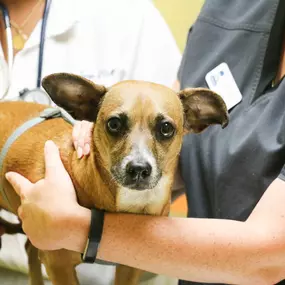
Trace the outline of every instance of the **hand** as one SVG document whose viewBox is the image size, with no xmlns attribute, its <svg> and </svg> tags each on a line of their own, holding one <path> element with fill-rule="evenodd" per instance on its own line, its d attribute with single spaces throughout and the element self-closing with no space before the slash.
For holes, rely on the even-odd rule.
<svg viewBox="0 0 285 285">
<path fill-rule="evenodd" d="M 85 154 L 85 156 L 89 154 L 90 152 L 90 146 L 92 134 L 92 132 L 94 124 L 90 122 L 86 121 L 77 121 L 73 129 L 73 138 L 74 146 L 77 151 L 78 158 L 82 158 Z"/>
<path fill-rule="evenodd" d="M 34 246 L 40 249 L 47 250 L 53 250 L 62 248 L 66 248 L 71 235 L 75 228 L 74 225 L 77 216 L 81 214 L 84 209 L 77 202 L 75 191 L 71 180 L 61 161 L 59 151 L 56 145 L 49 140 L 45 145 L 45 163 L 46 169 L 45 178 L 39 181 L 34 184 L 19 174 L 11 172 L 6 174 L 6 178 L 14 188 L 21 199 L 21 205 L 18 209 L 18 215 L 22 222 L 23 229 Z"/>
</svg>

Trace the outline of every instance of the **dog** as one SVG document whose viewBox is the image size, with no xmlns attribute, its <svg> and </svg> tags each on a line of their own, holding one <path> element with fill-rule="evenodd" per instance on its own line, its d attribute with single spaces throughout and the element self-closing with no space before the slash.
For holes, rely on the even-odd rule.
<svg viewBox="0 0 285 285">
<path fill-rule="evenodd" d="M 220 96 L 205 88 L 190 88 L 177 92 L 164 86 L 150 82 L 129 80 L 120 82 L 108 88 L 76 75 L 64 73 L 57 73 L 45 77 L 42 82 L 43 87 L 56 105 L 64 109 L 77 120 L 86 120 L 95 123 L 93 128 L 90 156 L 78 159 L 72 141 L 72 126 L 61 118 L 47 120 L 27 130 L 12 144 L 4 161 L 3 171 L 0 176 L 6 195 L 12 207 L 8 207 L 6 199 L 0 196 L 0 207 L 16 214 L 20 203 L 19 198 L 4 176 L 5 172 L 14 171 L 20 173 L 34 183 L 45 176 L 43 149 L 45 141 L 52 140 L 58 145 L 62 160 L 74 183 L 79 204 L 88 208 L 96 207 L 111 212 L 121 212 L 168 216 L 170 207 L 172 185 L 184 134 L 199 133 L 211 125 L 216 124 L 226 127 L 229 119 L 226 105 Z M 31 285 L 43 285 L 40 265 L 40 261 L 44 264 L 53 285 L 75 285 L 79 284 L 75 271 L 75 266 L 82 262 L 79 254 L 65 250 L 51 252 L 38 250 L 28 243 L 27 248 L 29 261 Z M 13 131 L 28 120 L 39 115 L 48 106 L 23 102 L 1 102 L 0 107 L 0 151 Z M 115 285 L 136 285 L 142 271 L 117 264 L 115 280 Z"/>
</svg>

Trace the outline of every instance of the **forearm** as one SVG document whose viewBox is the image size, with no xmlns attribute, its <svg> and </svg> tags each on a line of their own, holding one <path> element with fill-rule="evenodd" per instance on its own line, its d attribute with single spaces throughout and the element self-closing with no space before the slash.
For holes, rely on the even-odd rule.
<svg viewBox="0 0 285 285">
<path fill-rule="evenodd" d="M 259 268 L 254 268 L 260 258 L 257 248 L 257 236 L 248 228 L 246 223 L 223 220 L 186 219 L 117 214 L 107 214 L 106 220 L 98 257 L 104 260 L 120 263 L 156 273 L 177 277 L 181 279 L 203 282 L 215 282 L 233 284 L 263 284 L 258 273 Z"/>
<path fill-rule="evenodd" d="M 262 284 L 263 279 L 259 272 L 261 264 L 258 237 L 246 223 L 226 220 L 190 219 L 159 217 L 125 214 L 111 214 L 107 213 L 105 217 L 104 230 L 97 258 L 104 260 L 136 267 L 144 270 L 176 277 L 181 279 L 202 282 L 222 282 L 230 284 Z M 90 210 L 84 210 L 73 219 L 70 243 L 66 244 L 68 249 L 83 252 L 87 237 L 90 221 Z"/>
</svg>

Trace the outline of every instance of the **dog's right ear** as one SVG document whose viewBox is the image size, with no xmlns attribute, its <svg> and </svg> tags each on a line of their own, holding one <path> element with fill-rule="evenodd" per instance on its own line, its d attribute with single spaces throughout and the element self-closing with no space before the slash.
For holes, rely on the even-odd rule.
<svg viewBox="0 0 285 285">
<path fill-rule="evenodd" d="M 54 102 L 56 104 L 64 109 L 72 115 L 74 119 L 79 120 L 85 120 L 93 122 L 96 120 L 99 110 L 101 100 L 108 90 L 107 88 L 101 85 L 94 84 L 92 81 L 76 75 L 65 73 L 56 73 L 45 77 L 42 81 L 42 85 L 45 90 L 49 95 Z"/>
</svg>

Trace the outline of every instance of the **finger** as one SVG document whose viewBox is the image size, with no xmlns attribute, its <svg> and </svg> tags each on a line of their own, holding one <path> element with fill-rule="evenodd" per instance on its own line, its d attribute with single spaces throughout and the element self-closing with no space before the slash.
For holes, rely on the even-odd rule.
<svg viewBox="0 0 285 285">
<path fill-rule="evenodd" d="M 89 143 L 90 144 L 92 136 L 93 126 L 94 128 L 94 123 L 90 122 L 87 122 L 86 126 L 85 124 L 85 143 Z"/>
<path fill-rule="evenodd" d="M 85 156 L 89 155 L 90 151 L 90 143 L 85 143 L 83 151 L 84 156 Z"/>
<path fill-rule="evenodd" d="M 18 213 L 18 216 L 22 221 L 24 217 L 23 211 L 23 207 L 21 206 L 19 206 L 17 213 Z"/>
<path fill-rule="evenodd" d="M 57 177 L 65 173 L 66 171 L 62 162 L 60 156 L 59 150 L 55 143 L 51 141 L 47 141 L 45 144 L 45 152 L 44 150 L 45 156 L 45 166 L 46 170 L 45 177 L 53 179 L 51 178 Z"/>
<path fill-rule="evenodd" d="M 89 121 L 87 125 L 86 123 L 85 133 L 85 137 L 84 148 L 83 153 L 84 151 L 84 155 L 88 155 L 90 152 L 90 147 L 92 135 L 93 126 L 94 124 L 90 122 Z"/>
<path fill-rule="evenodd" d="M 85 144 L 88 144 L 88 140 L 90 141 L 87 134 L 89 129 L 90 122 L 86 121 L 82 121 L 79 135 L 78 140 L 78 148 L 77 150 L 78 158 L 81 158 L 83 156 L 84 152 Z M 89 149 L 86 146 L 87 150 Z"/>
<path fill-rule="evenodd" d="M 33 184 L 27 179 L 21 175 L 17 173 L 13 172 L 7 172 L 5 176 L 6 178 L 12 186 L 17 194 L 21 197 L 21 200 L 25 199 L 29 192 L 32 188 Z"/>
<path fill-rule="evenodd" d="M 78 144 L 78 142 L 81 126 L 81 121 L 76 121 L 76 122 L 73 128 L 72 135 L 74 146 L 77 151 Z"/>
</svg>

